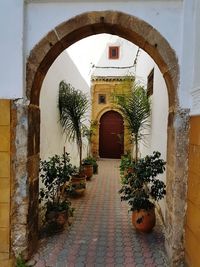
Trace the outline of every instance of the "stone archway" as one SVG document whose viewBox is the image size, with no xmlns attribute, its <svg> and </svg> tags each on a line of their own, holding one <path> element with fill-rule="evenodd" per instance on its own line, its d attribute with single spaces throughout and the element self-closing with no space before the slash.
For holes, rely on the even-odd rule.
<svg viewBox="0 0 200 267">
<path fill-rule="evenodd" d="M 166 246 L 169 257 L 173 266 L 179 266 L 184 257 L 184 224 L 186 200 L 187 166 L 188 136 L 188 111 L 180 109 L 178 100 L 179 70 L 178 61 L 175 53 L 163 36 L 154 28 L 144 21 L 130 15 L 115 11 L 100 11 L 98 12 L 88 12 L 75 17 L 57 26 L 50 32 L 33 48 L 28 59 L 26 69 L 26 96 L 24 101 L 15 101 L 13 104 L 13 113 L 16 119 L 13 128 L 13 134 L 15 138 L 13 145 L 13 158 L 15 161 L 15 168 L 13 192 L 13 203 L 12 232 L 12 247 L 15 252 L 24 251 L 26 255 L 31 255 L 36 247 L 37 243 L 37 216 L 38 194 L 38 173 L 40 134 L 40 121 L 39 98 L 41 88 L 43 80 L 49 68 L 56 58 L 61 52 L 72 44 L 81 39 L 88 36 L 100 33 L 108 33 L 117 35 L 130 41 L 146 51 L 154 60 L 157 64 L 165 80 L 167 86 L 169 101 L 168 132 L 167 155 L 167 186 L 166 229 L 165 233 L 166 239 Z"/>
</svg>

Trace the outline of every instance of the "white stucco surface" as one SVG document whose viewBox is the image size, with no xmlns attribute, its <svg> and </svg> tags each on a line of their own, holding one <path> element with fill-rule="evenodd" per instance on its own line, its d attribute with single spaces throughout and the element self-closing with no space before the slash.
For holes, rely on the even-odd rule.
<svg viewBox="0 0 200 267">
<path fill-rule="evenodd" d="M 0 3 L 0 27 L 1 25 L 0 34 L 0 94 L 0 98 L 9 99 L 9 98 L 13 99 L 18 98 L 23 96 L 24 79 L 23 52 L 24 45 L 23 40 L 23 25 L 24 21 L 23 14 L 23 0 L 17 0 L 19 1 L 11 0 L 2 0 Z"/>
<path fill-rule="evenodd" d="M 31 49 L 50 31 L 56 26 L 69 19 L 84 12 L 103 10 L 114 10 L 124 12 L 142 19 L 156 28 L 169 43 L 176 52 L 180 66 L 180 79 L 179 98 L 180 106 L 184 108 L 190 107 L 192 114 L 200 114 L 199 103 L 200 99 L 199 62 L 199 53 L 200 39 L 198 31 L 200 7 L 199 0 L 173 0 L 169 1 L 165 0 L 135 0 L 123 1 L 117 0 L 111 1 L 100 0 L 96 1 L 88 0 L 77 0 L 73 1 L 65 0 L 44 0 L 38 1 L 34 0 L 30 1 L 17 0 L 1 0 L 0 7 L 0 16 L 1 32 L 0 36 L 1 46 L 0 55 L 1 59 L 0 66 L 0 97 L 13 99 L 25 97 L 25 63 Z"/>
<path fill-rule="evenodd" d="M 188 48 L 191 53 L 187 53 L 190 54 L 188 55 L 193 57 L 193 61 L 196 63 L 192 66 L 191 65 L 192 70 L 190 73 L 192 72 L 193 76 L 191 77 L 192 81 L 191 84 L 193 84 L 193 87 L 191 88 L 191 92 L 190 92 L 192 96 L 191 99 L 191 114 L 194 115 L 200 114 L 200 55 L 199 51 L 200 45 L 200 32 L 199 28 L 200 22 L 200 1 L 198 0 L 195 1 L 194 10 L 198 11 L 198 14 L 197 11 L 194 17 L 194 37 L 195 49 L 193 50 L 192 51 L 191 46 L 189 47 Z"/>
<path fill-rule="evenodd" d="M 89 92 L 89 88 L 85 81 L 81 75 L 66 51 L 64 51 L 56 60 L 49 70 L 43 82 L 40 97 L 41 122 L 40 141 L 40 155 L 41 159 L 45 159 L 56 154 L 61 155 L 63 152 L 64 145 L 66 150 L 70 154 L 72 162 L 75 166 L 79 164 L 78 158 L 79 160 L 76 144 L 73 144 L 66 141 L 66 137 L 63 133 L 59 120 L 58 99 L 58 95 L 59 85 L 60 81 L 64 80 L 68 83 L 72 84 L 76 89 L 80 89 L 85 92 Z M 85 155 L 86 146 L 83 154 Z"/>
<path fill-rule="evenodd" d="M 77 15 L 90 11 L 94 11 L 113 10 L 113 6 L 115 11 L 121 11 L 144 20 L 157 29 L 168 41 L 180 57 L 180 52 L 181 46 L 179 41 L 181 36 L 181 34 L 182 1 L 121 1 L 113 1 L 96 1 L 92 2 L 82 1 L 78 1 L 47 2 L 39 2 L 25 4 L 25 11 L 26 15 L 25 22 L 25 47 L 26 55 L 28 55 L 30 51 L 39 40 L 45 36 L 47 32 L 48 32 L 61 23 Z"/>
</svg>

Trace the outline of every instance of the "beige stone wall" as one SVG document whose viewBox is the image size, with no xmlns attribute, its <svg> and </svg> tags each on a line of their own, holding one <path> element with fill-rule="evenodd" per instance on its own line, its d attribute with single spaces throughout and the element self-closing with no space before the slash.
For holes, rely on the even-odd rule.
<svg viewBox="0 0 200 267">
<path fill-rule="evenodd" d="M 99 80 L 94 80 L 92 86 L 91 90 L 92 104 L 92 113 L 91 118 L 94 123 L 95 121 L 95 130 L 94 134 L 92 138 L 91 150 L 93 156 L 98 157 L 99 155 L 99 125 L 101 116 L 106 112 L 110 110 L 115 110 L 119 112 L 119 111 L 114 103 L 114 99 L 115 95 L 124 95 L 128 93 L 130 89 L 130 85 L 122 80 L 123 81 L 120 81 L 116 79 L 106 79 L 108 80 L 101 79 L 97 79 Z M 126 121 L 124 121 L 124 152 L 130 151 L 132 150 L 131 137 L 128 131 Z M 98 99 L 99 95 L 105 95 L 106 97 L 106 103 L 104 104 L 99 104 Z"/>
<path fill-rule="evenodd" d="M 11 127 L 10 118 L 10 100 L 0 100 L 0 266 L 3 267 L 11 266 L 10 253 L 10 192 L 11 182 L 10 161 L 10 125 Z"/>
</svg>

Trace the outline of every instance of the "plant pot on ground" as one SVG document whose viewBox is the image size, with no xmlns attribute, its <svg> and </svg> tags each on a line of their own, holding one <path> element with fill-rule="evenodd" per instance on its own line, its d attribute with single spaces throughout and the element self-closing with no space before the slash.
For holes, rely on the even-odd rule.
<svg viewBox="0 0 200 267">
<path fill-rule="evenodd" d="M 83 159 L 82 164 L 84 173 L 85 173 L 88 179 L 90 179 L 92 177 L 93 173 L 96 174 L 98 170 L 98 165 L 95 158 L 94 158 L 90 156 L 86 157 L 88 158 Z"/>
<path fill-rule="evenodd" d="M 166 162 L 160 158 L 161 154 L 158 152 L 154 152 L 153 155 L 149 155 L 136 161 L 133 161 L 134 171 L 129 173 L 124 177 L 123 184 L 119 192 L 121 193 L 121 200 L 127 201 L 129 205 L 132 212 L 132 223 L 138 230 L 143 232 L 147 232 L 151 231 L 155 224 L 155 213 L 154 209 L 155 207 L 155 203 L 164 197 L 166 193 L 165 186 L 164 182 L 158 179 L 156 175 L 162 174 L 165 170 L 165 166 Z"/>
<path fill-rule="evenodd" d="M 63 229 L 68 219 L 68 217 L 73 215 L 73 209 L 71 206 L 71 202 L 65 198 L 62 194 L 62 189 L 64 185 L 70 178 L 73 171 L 73 168 L 70 162 L 69 153 L 65 153 L 61 156 L 55 155 L 46 160 L 40 162 L 40 175 L 42 182 L 42 186 L 40 189 L 40 196 L 39 201 L 45 211 L 45 224 L 52 226 L 55 230 L 55 232 Z"/>
<path fill-rule="evenodd" d="M 76 174 L 72 174 L 70 182 L 71 190 L 71 196 L 82 196 L 84 193 L 86 189 L 86 178 L 87 178 L 84 172 L 80 172 Z"/>
<path fill-rule="evenodd" d="M 127 201 L 133 214 L 132 219 L 134 225 L 138 230 L 149 232 L 155 224 L 155 211 L 154 213 L 155 202 L 163 198 L 166 192 L 164 183 L 155 177 L 165 171 L 165 162 L 160 157 L 160 152 L 154 152 L 153 156 L 148 156 L 139 159 L 139 142 L 144 141 L 145 135 L 147 134 L 146 129 L 150 126 L 149 122 L 150 110 L 150 102 L 145 89 L 139 84 L 135 83 L 134 79 L 133 79 L 132 87 L 128 95 L 122 98 L 118 97 L 116 103 L 118 108 L 122 113 L 127 123 L 128 129 L 133 139 L 134 149 L 135 153 L 133 159 L 129 157 L 122 159 L 120 167 L 122 178 L 122 186 L 119 192 L 122 194 L 121 199 Z M 151 225 L 148 225 L 148 221 Z"/>
</svg>

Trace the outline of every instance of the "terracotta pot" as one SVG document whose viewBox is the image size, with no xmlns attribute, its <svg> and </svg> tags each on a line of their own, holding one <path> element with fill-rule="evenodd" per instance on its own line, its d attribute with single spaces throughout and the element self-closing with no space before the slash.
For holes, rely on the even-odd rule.
<svg viewBox="0 0 200 267">
<path fill-rule="evenodd" d="M 86 183 L 86 175 L 84 174 L 80 174 L 78 175 L 72 175 L 71 179 L 71 183 L 73 184 L 77 184 L 84 183 L 82 184 Z"/>
<path fill-rule="evenodd" d="M 136 211 L 132 212 L 132 223 L 135 227 L 138 230 L 142 232 L 148 232 L 152 231 L 152 230 L 155 225 L 156 220 L 155 213 L 155 208 L 153 208 L 147 211 L 145 210 Z"/>
<path fill-rule="evenodd" d="M 88 177 L 86 178 L 89 179 L 92 177 L 93 173 L 93 165 L 83 165 L 84 174 Z"/>
<path fill-rule="evenodd" d="M 61 212 L 57 212 L 56 221 L 57 225 L 61 227 L 65 227 L 64 226 L 66 223 L 68 218 L 67 213 L 66 211 L 59 211 Z"/>
<path fill-rule="evenodd" d="M 54 221 L 56 217 L 56 211 L 49 211 L 47 212 L 46 213 L 46 220 L 49 222 Z"/>
<path fill-rule="evenodd" d="M 85 192 L 86 186 L 86 177 L 85 173 L 84 175 L 82 174 L 78 174 L 80 175 L 73 175 L 71 178 L 71 182 L 72 188 L 74 185 L 75 191 L 75 195 L 81 195 Z M 82 184 L 85 186 L 83 188 L 79 188 L 79 185 Z"/>
<path fill-rule="evenodd" d="M 64 226 L 66 223 L 68 218 L 67 213 L 67 211 L 65 210 L 63 211 L 50 211 L 46 213 L 46 220 L 50 223 L 57 223 L 55 224 L 59 227 L 64 227 Z"/>
</svg>

